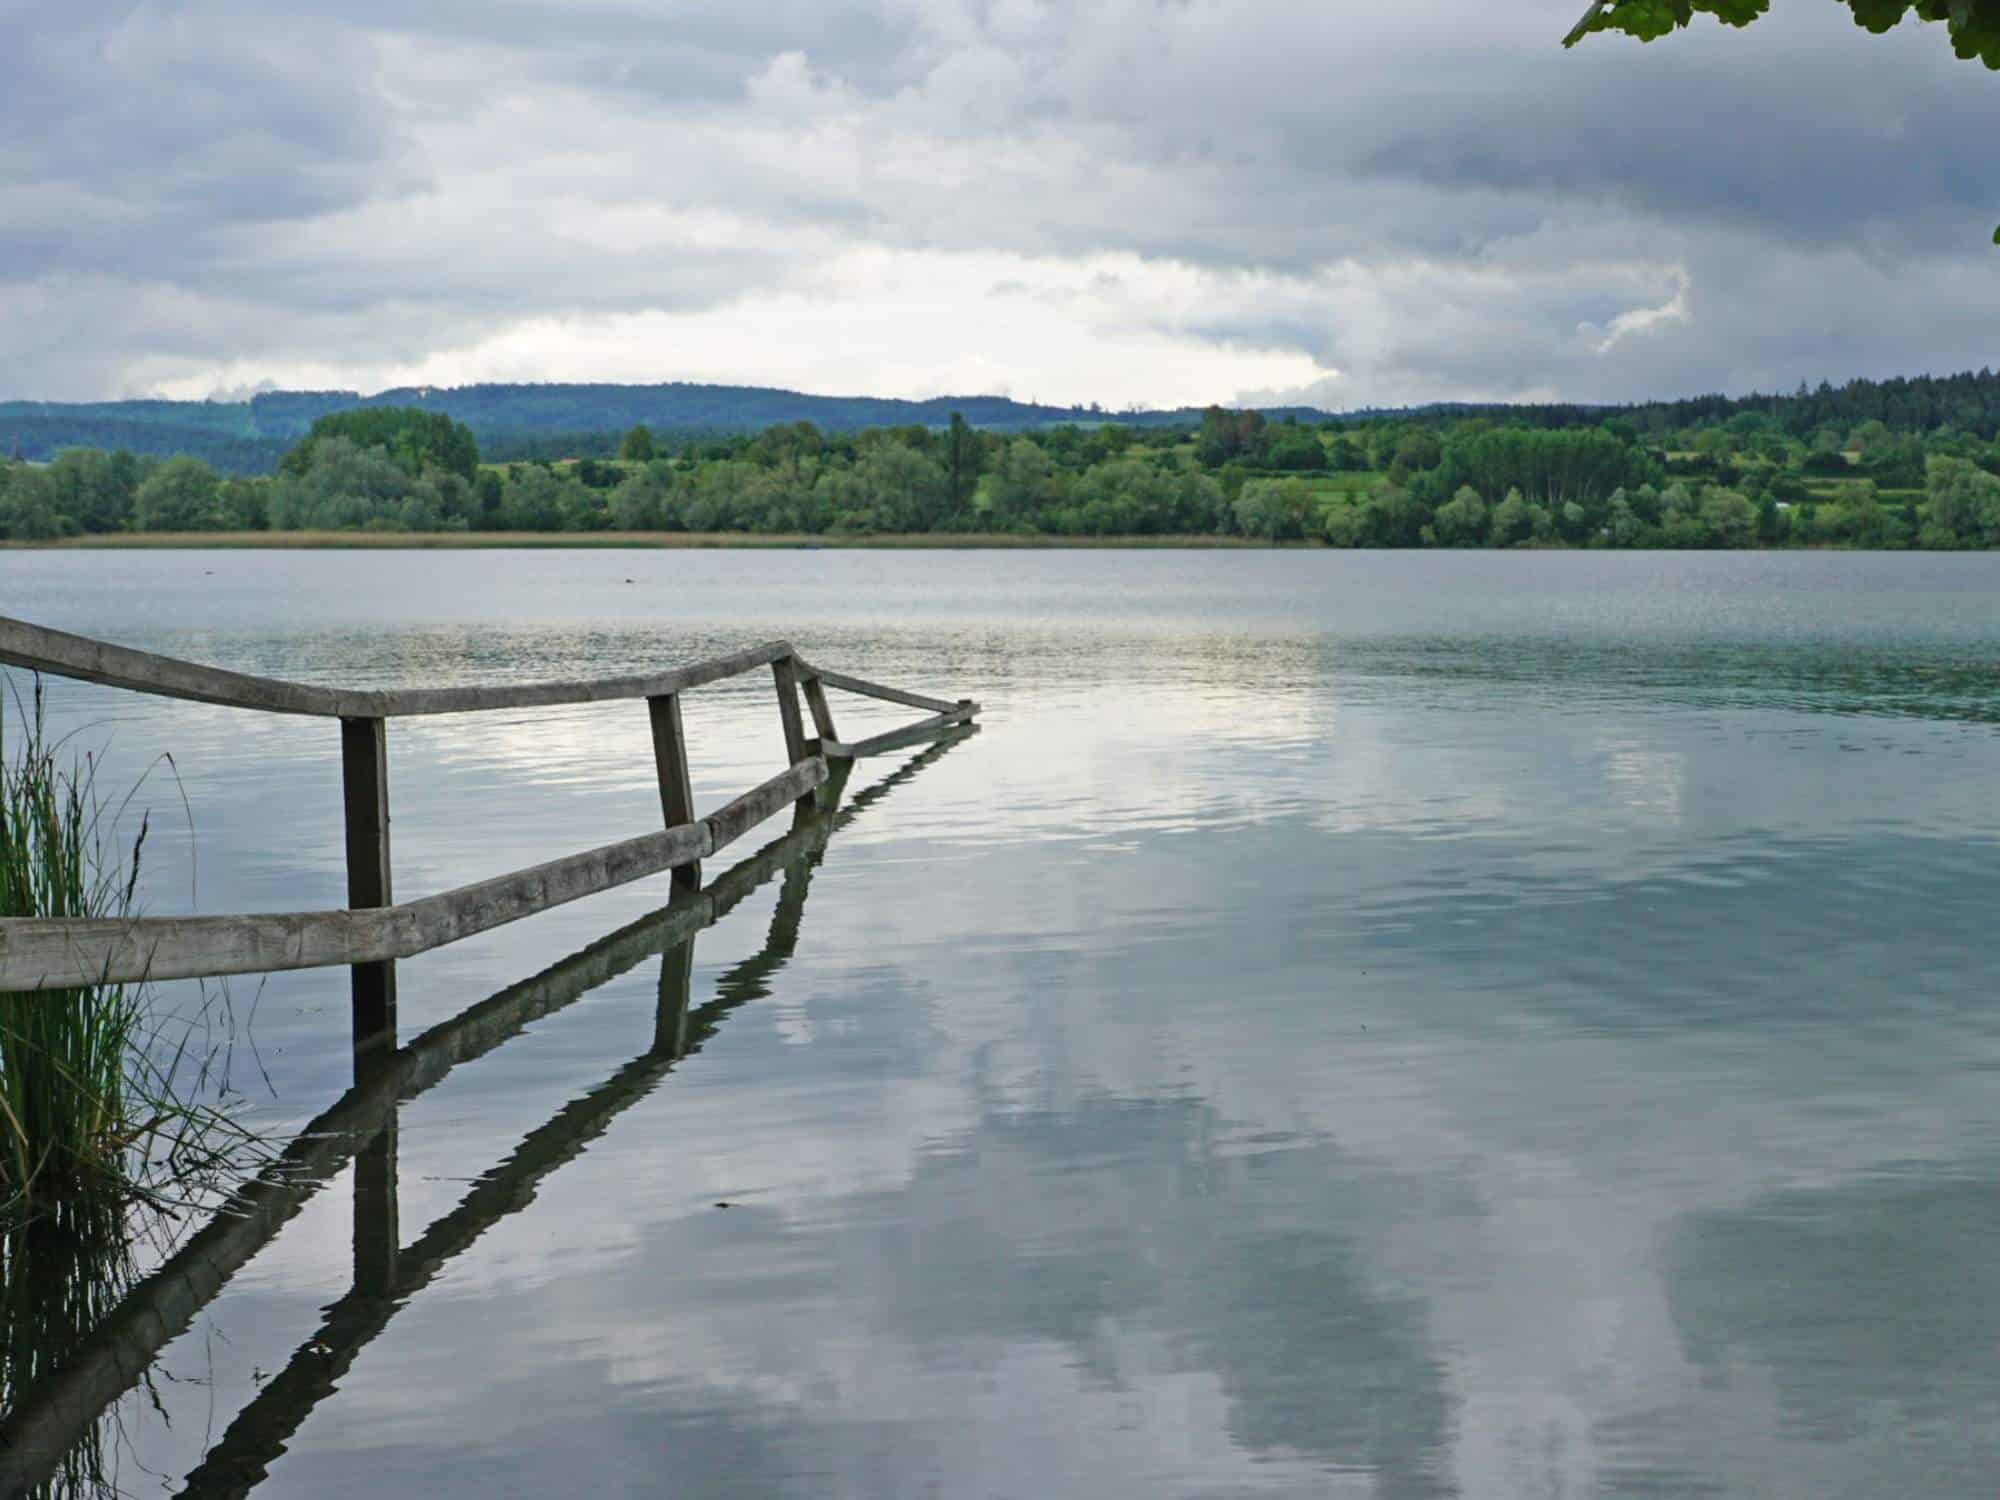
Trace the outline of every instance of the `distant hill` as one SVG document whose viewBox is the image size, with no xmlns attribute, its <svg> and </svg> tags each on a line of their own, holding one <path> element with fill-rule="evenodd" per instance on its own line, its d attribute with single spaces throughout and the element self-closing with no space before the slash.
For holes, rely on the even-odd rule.
<svg viewBox="0 0 2000 1500">
<path fill-rule="evenodd" d="M 0 454 L 42 459 L 67 446 L 123 447 L 140 454 L 195 454 L 231 472 L 266 472 L 315 419 L 329 412 L 368 407 L 415 407 L 446 414 L 470 427 L 486 455 L 504 459 L 566 450 L 607 451 L 618 435 L 642 422 L 669 439 L 760 430 L 802 420 L 832 433 L 901 425 L 945 426 L 956 411 L 975 427 L 1006 433 L 1066 424 L 1192 425 L 1200 419 L 1198 410 L 1113 413 L 1094 407 L 1058 407 L 989 396 L 950 397 L 921 401 L 868 397 L 829 397 L 758 387 L 671 383 L 662 385 L 552 384 L 401 388 L 368 395 L 349 391 L 264 393 L 242 403 L 145 401 L 70 404 L 31 402 L 0 402 Z M 1300 416 L 1319 421 L 1325 414 L 1301 407 Z"/>
<path fill-rule="evenodd" d="M 675 382 L 655 385 L 583 384 L 499 384 L 395 389 L 368 396 L 357 392 L 270 392 L 243 402 L 128 401 L 96 403 L 0 402 L 0 455 L 44 459 L 66 447 L 123 448 L 142 455 L 195 455 L 230 473 L 264 473 L 324 413 L 356 408 L 406 406 L 444 413 L 470 427 L 488 459 L 607 455 L 623 432 L 642 422 L 669 440 L 752 431 L 803 420 L 831 433 L 901 425 L 943 427 L 954 411 L 981 429 L 1010 433 L 1063 425 L 1195 426 L 1198 409 L 1110 412 L 1097 407 L 1051 406 L 992 396 L 945 397 L 922 401 L 813 395 L 777 389 Z M 1662 432 L 1752 416 L 1795 435 L 1877 419 L 1895 431 L 1926 431 L 1945 424 L 1989 438 L 2000 428 L 2000 375 L 1981 373 L 1855 381 L 1782 395 L 1707 396 L 1638 405 L 1435 405 L 1392 412 L 1373 410 L 1336 415 L 1307 407 L 1264 408 L 1270 420 L 1355 421 L 1384 416 L 1429 422 L 1483 415 L 1537 428 L 1591 425 L 1617 416 L 1639 431 Z"/>
</svg>

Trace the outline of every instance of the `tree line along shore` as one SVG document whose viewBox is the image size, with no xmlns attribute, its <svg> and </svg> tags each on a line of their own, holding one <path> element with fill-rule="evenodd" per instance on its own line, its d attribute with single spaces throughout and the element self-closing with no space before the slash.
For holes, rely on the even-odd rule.
<svg viewBox="0 0 2000 1500">
<path fill-rule="evenodd" d="M 1803 392 L 1790 406 L 1715 412 L 1694 403 L 1586 422 L 1571 408 L 1396 415 L 1315 423 L 1218 408 L 1179 428 L 1076 424 L 1009 436 L 979 431 L 955 416 L 948 425 L 829 434 L 803 422 L 673 443 L 640 426 L 623 434 L 614 457 L 483 463 L 470 430 L 437 412 L 381 407 L 327 414 L 265 477 L 223 476 L 201 459 L 70 448 L 46 463 L 0 462 L 0 538 L 14 543 L 315 545 L 398 544 L 912 545 L 1317 544 L 1346 547 L 1871 548 L 1985 549 L 2000 546 L 2000 449 L 1985 405 L 1963 423 L 1840 419 L 1839 403 L 1808 405 Z"/>
</svg>

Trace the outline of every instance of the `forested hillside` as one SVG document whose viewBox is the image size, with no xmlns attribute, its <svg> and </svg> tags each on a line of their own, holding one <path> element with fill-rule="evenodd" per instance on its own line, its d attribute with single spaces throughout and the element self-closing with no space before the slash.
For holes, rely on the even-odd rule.
<svg viewBox="0 0 2000 1500">
<path fill-rule="evenodd" d="M 392 390 L 368 397 L 352 392 L 271 392 L 240 402 L 129 401 L 74 405 L 22 401 L 0 402 L 0 457 L 47 461 L 66 448 L 85 447 L 149 457 L 192 456 L 229 475 L 269 474 L 282 456 L 323 415 L 357 409 L 419 409 L 460 423 L 474 435 L 488 460 L 609 459 L 626 431 L 640 425 L 672 443 L 758 432 L 803 421 L 832 436 L 890 427 L 945 428 L 954 412 L 983 433 L 1024 433 L 1110 423 L 1141 429 L 1192 429 L 1202 416 L 1194 409 L 1112 413 L 1089 407 L 1050 407 L 994 397 L 943 398 L 922 402 L 863 397 L 831 397 L 752 387 L 674 383 L 648 386 L 601 384 L 493 385 Z M 1653 440 L 1751 415 L 1765 420 L 1776 433 L 1795 438 L 1876 420 L 1895 433 L 1925 434 L 1941 427 L 1990 437 L 2000 426 L 2000 376 L 1984 371 L 1951 376 L 1852 382 L 1782 395 L 1708 396 L 1642 405 L 1434 406 L 1393 413 L 1362 411 L 1333 416 L 1306 408 L 1264 409 L 1266 421 L 1365 423 L 1386 417 L 1441 428 L 1475 416 L 1526 428 L 1559 429 L 1616 421 Z"/>
<path fill-rule="evenodd" d="M 223 475 L 202 459 L 68 448 L 47 464 L 0 464 L 0 538 L 24 542 L 137 533 L 306 531 L 592 533 L 725 533 L 836 538 L 903 535 L 1238 538 L 1373 547 L 2000 547 L 2000 424 L 1893 427 L 1880 415 L 1793 428 L 1812 412 L 1918 411 L 1914 396 L 1873 392 L 1807 394 L 1763 408 L 1693 402 L 1577 421 L 1578 408 L 1544 412 L 1542 426 L 1499 415 L 1439 411 L 1310 422 L 1212 407 L 1192 424 L 1071 423 L 1014 433 L 983 431 L 954 413 L 941 428 L 913 424 L 841 434 L 798 421 L 747 434 L 674 439 L 638 424 L 618 437 L 616 458 L 484 461 L 471 428 L 431 409 L 372 407 L 322 413 L 266 479 Z"/>
</svg>

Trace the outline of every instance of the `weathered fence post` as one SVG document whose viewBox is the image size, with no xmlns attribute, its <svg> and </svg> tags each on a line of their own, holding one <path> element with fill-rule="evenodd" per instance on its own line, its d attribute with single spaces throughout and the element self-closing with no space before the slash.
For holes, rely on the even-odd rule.
<svg viewBox="0 0 2000 1500">
<path fill-rule="evenodd" d="M 379 718 L 341 719 L 348 905 L 353 909 L 385 907 L 393 905 L 386 750 L 386 720 Z M 394 960 L 351 965 L 353 1037 L 356 1052 L 384 1043 L 394 1045 L 396 1023 L 396 984 Z"/>
<path fill-rule="evenodd" d="M 789 765 L 796 765 L 808 758 L 810 753 L 805 736 L 799 704 L 798 665 L 796 656 L 785 656 L 772 662 Z M 796 806 L 801 814 L 809 812 L 814 804 L 811 791 L 797 800 Z"/>
<path fill-rule="evenodd" d="M 669 828 L 695 822 L 688 757 L 678 694 L 667 694 L 648 698 L 658 781 L 665 824 Z M 698 861 L 673 868 L 671 880 L 674 890 L 691 891 L 699 888 L 702 877 Z"/>
<path fill-rule="evenodd" d="M 803 686 L 808 706 L 814 722 L 816 732 L 822 742 L 838 742 L 839 737 L 823 683 L 815 671 L 804 679 Z"/>
</svg>

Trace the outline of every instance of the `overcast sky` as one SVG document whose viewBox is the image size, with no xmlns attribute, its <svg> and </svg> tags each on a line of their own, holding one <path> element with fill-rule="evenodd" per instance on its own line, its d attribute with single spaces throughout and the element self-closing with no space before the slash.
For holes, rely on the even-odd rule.
<svg viewBox="0 0 2000 1500">
<path fill-rule="evenodd" d="M 1776 0 L 1777 16 L 1741 34 L 1710 26 L 1648 47 L 1608 37 L 1562 52 L 1580 0 L 467 0 L 145 4 L 0 0 L 0 397 L 203 396 L 257 385 L 360 388 L 486 380 L 712 380 L 907 397 L 984 392 L 1113 406 L 1302 398 L 1329 407 L 1465 398 L 1614 400 L 1975 367 L 1991 361 L 2000 302 L 2000 184 L 1988 169 L 2000 126 L 2000 77 L 1952 59 L 1940 27 L 1869 38 L 1830 0 Z"/>
</svg>

